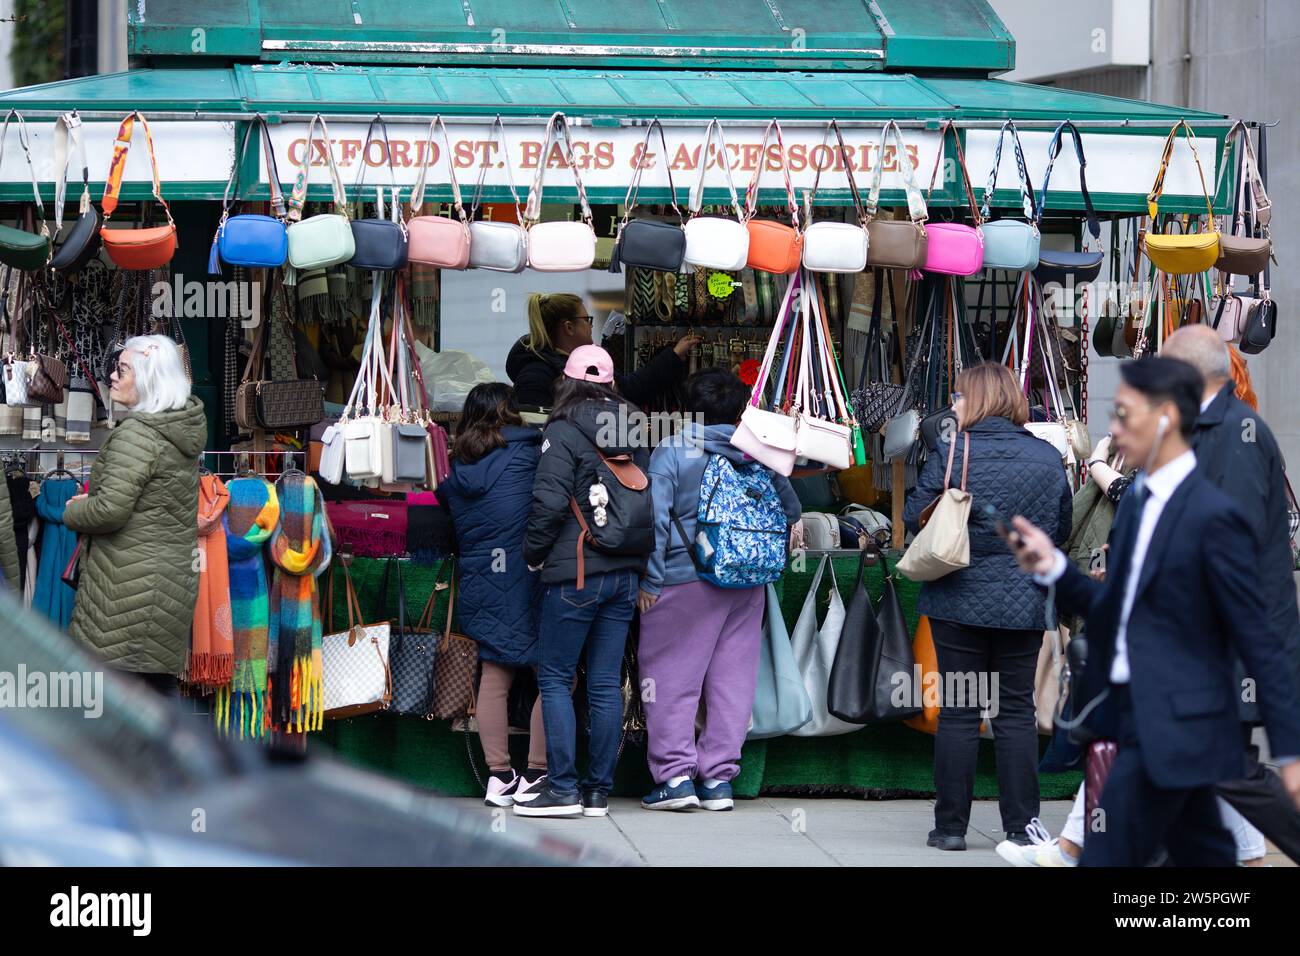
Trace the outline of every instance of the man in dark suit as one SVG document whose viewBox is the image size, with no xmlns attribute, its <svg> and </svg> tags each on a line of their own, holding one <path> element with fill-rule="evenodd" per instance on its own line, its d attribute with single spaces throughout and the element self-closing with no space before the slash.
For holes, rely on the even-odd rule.
<svg viewBox="0 0 1300 956">
<path fill-rule="evenodd" d="M 1187 362 L 1200 372 L 1205 382 L 1200 411 L 1191 438 L 1199 472 L 1239 506 L 1253 529 L 1260 547 L 1256 568 L 1270 629 L 1281 640 L 1291 665 L 1300 673 L 1300 623 L 1287 514 L 1288 506 L 1284 465 L 1280 449 L 1270 429 L 1255 410 L 1236 396 L 1227 347 L 1215 330 L 1202 324 L 1183 327 L 1167 339 L 1160 354 Z M 1261 721 L 1253 684 L 1237 660 L 1238 706 L 1247 757 L 1247 774 L 1242 779 L 1220 783 L 1215 791 L 1292 859 L 1300 864 L 1300 810 L 1293 806 L 1279 778 L 1258 760 L 1259 750 L 1251 741 L 1252 727 Z"/>
<path fill-rule="evenodd" d="M 1143 465 L 1143 474 L 1121 501 L 1111 535 L 1105 582 L 1097 582 L 1076 568 L 1042 531 L 1017 515 L 1012 545 L 1023 568 L 1055 588 L 1059 607 L 1087 618 L 1088 664 L 1072 692 L 1086 727 L 1097 736 L 1118 741 L 1119 751 L 1101 796 L 1102 826 L 1085 841 L 1084 866 L 1142 866 L 1163 846 L 1174 865 L 1233 866 L 1234 843 L 1222 825 L 1212 786 L 1244 776 L 1245 761 L 1236 706 L 1233 650 L 1257 679 L 1260 705 L 1287 791 L 1300 807 L 1300 694 L 1280 639 L 1269 629 L 1258 577 L 1256 539 L 1240 510 L 1198 472 L 1189 441 L 1204 385 L 1197 370 L 1178 360 L 1156 357 L 1123 364 L 1114 413 L 1115 444 L 1128 462 Z"/>
</svg>

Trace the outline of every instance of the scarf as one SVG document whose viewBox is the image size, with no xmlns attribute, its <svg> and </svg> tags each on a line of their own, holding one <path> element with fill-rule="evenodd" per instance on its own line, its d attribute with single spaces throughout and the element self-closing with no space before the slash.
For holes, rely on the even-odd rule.
<svg viewBox="0 0 1300 956">
<path fill-rule="evenodd" d="M 322 620 L 316 579 L 328 567 L 333 553 L 320 491 L 314 479 L 300 472 L 283 474 L 275 486 L 281 506 L 281 519 L 267 549 L 274 568 L 270 596 L 270 628 L 277 676 L 271 692 L 272 723 L 283 731 L 300 733 L 323 728 Z"/>
<path fill-rule="evenodd" d="M 279 522 L 280 508 L 274 486 L 260 478 L 239 478 L 227 484 L 229 500 L 223 520 L 228 553 L 233 647 L 233 667 L 231 683 L 219 693 L 216 705 L 216 720 L 219 729 L 229 734 L 232 708 L 241 738 L 262 736 L 267 717 L 269 604 L 263 549 Z"/>
<path fill-rule="evenodd" d="M 233 642 L 228 554 L 223 518 L 229 501 L 226 485 L 215 475 L 203 475 L 200 479 L 198 519 L 198 543 L 200 562 L 199 587 L 193 625 L 190 653 L 184 678 L 186 682 L 209 687 L 222 687 L 230 683 L 233 670 Z"/>
<path fill-rule="evenodd" d="M 66 631 L 71 620 L 76 592 L 62 581 L 62 573 L 67 566 L 76 547 L 77 535 L 63 524 L 63 516 L 67 501 L 80 492 L 77 480 L 70 478 L 47 478 L 42 484 L 34 502 L 35 512 L 43 521 L 40 545 L 40 556 L 32 603 L 32 607 L 40 611 L 60 628 Z"/>
</svg>

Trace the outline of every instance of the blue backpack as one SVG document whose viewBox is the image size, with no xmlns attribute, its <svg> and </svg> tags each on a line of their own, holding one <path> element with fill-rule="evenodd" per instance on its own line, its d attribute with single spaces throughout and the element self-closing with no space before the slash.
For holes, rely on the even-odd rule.
<svg viewBox="0 0 1300 956">
<path fill-rule="evenodd" d="M 722 588 L 746 588 L 773 583 L 779 579 L 786 568 L 789 528 L 784 509 L 767 469 L 755 461 L 736 467 L 724 455 L 711 455 L 703 476 L 696 520 L 696 533 L 693 547 L 679 518 L 673 519 L 702 579 Z"/>
</svg>

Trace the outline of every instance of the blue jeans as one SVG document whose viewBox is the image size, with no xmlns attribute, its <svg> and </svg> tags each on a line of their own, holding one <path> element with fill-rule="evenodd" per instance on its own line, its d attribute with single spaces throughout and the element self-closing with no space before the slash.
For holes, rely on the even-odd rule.
<svg viewBox="0 0 1300 956">
<path fill-rule="evenodd" d="M 587 575 L 584 589 L 578 590 L 574 582 L 544 586 L 541 606 L 538 679 L 545 727 L 549 786 L 556 794 L 571 795 L 578 791 L 576 765 L 576 718 L 571 697 L 578 660 L 586 647 L 586 677 L 590 719 L 590 764 L 581 789 L 610 793 L 622 730 L 621 666 L 627 634 L 635 607 L 638 576 L 632 569 Z"/>
</svg>

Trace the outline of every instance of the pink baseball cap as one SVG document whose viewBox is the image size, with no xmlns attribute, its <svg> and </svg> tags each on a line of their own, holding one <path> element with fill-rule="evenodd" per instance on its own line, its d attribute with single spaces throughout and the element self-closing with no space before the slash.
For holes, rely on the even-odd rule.
<svg viewBox="0 0 1300 956">
<path fill-rule="evenodd" d="M 572 351 L 567 360 L 564 370 L 564 375 L 569 378 L 582 381 L 605 384 L 611 384 L 614 380 L 613 362 L 609 354 L 601 347 L 594 345 L 582 345 Z"/>
</svg>

